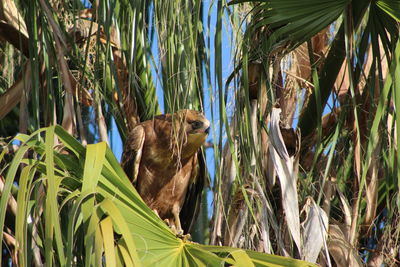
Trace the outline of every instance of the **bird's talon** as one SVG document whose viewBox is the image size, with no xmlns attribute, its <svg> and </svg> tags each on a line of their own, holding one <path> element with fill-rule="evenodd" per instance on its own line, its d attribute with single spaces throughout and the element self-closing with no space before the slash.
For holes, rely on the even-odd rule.
<svg viewBox="0 0 400 267">
<path fill-rule="evenodd" d="M 176 236 L 180 238 L 182 237 L 184 232 L 183 231 L 181 228 L 180 230 L 176 230 Z"/>
<path fill-rule="evenodd" d="M 175 235 L 176 236 L 180 238 L 182 235 L 183 237 L 183 233 L 184 233 L 182 229 L 177 229 L 175 225 L 170 225 L 170 228 L 171 230 Z"/>
<path fill-rule="evenodd" d="M 159 217 L 160 217 L 157 210 L 156 209 L 152 209 L 153 212 Z M 164 221 L 165 221 L 165 220 L 164 219 Z"/>
<path fill-rule="evenodd" d="M 184 241 L 185 242 L 193 240 L 192 239 L 191 235 L 189 234 L 183 235 L 183 234 L 179 236 L 176 236 Z"/>
</svg>

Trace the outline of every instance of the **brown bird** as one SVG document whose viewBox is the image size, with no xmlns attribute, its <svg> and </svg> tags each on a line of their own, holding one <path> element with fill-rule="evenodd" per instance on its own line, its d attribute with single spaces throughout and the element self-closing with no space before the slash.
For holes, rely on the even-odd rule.
<svg viewBox="0 0 400 267">
<path fill-rule="evenodd" d="M 178 235 L 188 232 L 198 209 L 205 176 L 205 164 L 200 148 L 204 142 L 209 132 L 210 123 L 201 112 L 190 110 L 181 110 L 173 114 L 160 115 L 139 124 L 128 135 L 124 149 L 121 164 L 127 174 L 131 179 L 144 202 L 174 229 Z"/>
</svg>

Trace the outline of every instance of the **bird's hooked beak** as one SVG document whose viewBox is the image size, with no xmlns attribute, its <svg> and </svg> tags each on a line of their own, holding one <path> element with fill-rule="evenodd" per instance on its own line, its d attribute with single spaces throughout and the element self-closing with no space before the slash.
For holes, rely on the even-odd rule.
<svg viewBox="0 0 400 267">
<path fill-rule="evenodd" d="M 203 126 L 204 132 L 207 136 L 210 132 L 210 121 L 206 119 L 203 121 Z"/>
<path fill-rule="evenodd" d="M 208 135 L 210 130 L 210 123 L 206 118 L 202 117 L 196 120 L 191 122 L 190 125 L 190 130 L 187 132 L 190 134 L 195 134 Z"/>
<path fill-rule="evenodd" d="M 204 119 L 202 126 L 202 127 L 204 130 L 205 135 L 208 135 L 210 130 L 210 122 L 206 119 Z"/>
</svg>

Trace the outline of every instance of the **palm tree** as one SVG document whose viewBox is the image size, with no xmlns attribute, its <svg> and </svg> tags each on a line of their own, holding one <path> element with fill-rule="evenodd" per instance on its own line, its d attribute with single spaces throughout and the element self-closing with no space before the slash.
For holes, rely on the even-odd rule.
<svg viewBox="0 0 400 267">
<path fill-rule="evenodd" d="M 395 264 L 398 260 L 397 223 L 398 219 L 397 120 L 396 114 L 399 68 L 399 7 L 396 1 L 278 1 L 240 1 L 209 3 L 199 1 L 87 1 L 5 0 L 0 3 L 0 24 L 1 48 L 0 112 L 3 150 L 0 157 L 1 173 L 0 229 L 4 247 L 10 249 L 3 259 L 21 265 L 116 265 L 149 265 L 157 263 L 173 266 L 234 265 L 239 266 L 314 265 L 292 259 L 259 253 L 264 252 L 330 265 L 342 266 L 380 263 Z M 109 142 L 109 135 L 117 130 L 123 142 L 128 131 L 138 123 L 160 113 L 160 106 L 168 113 L 183 108 L 203 110 L 209 106 L 213 127 L 212 146 L 214 161 L 211 189 L 213 195 L 211 228 L 208 232 L 207 204 L 203 206 L 200 223 L 193 236 L 204 245 L 195 244 L 175 237 L 164 223 L 142 202 L 105 142 Z M 230 77 L 224 77 L 225 36 L 229 32 L 233 41 L 233 68 Z M 203 202 L 208 198 L 205 190 Z"/>
<path fill-rule="evenodd" d="M 227 143 L 220 160 L 222 167 L 216 177 L 214 215 L 211 237 L 212 243 L 229 245 L 282 254 L 330 265 L 334 262 L 339 266 L 358 266 L 363 261 L 376 267 L 383 263 L 391 265 L 398 263 L 398 244 L 395 223 L 398 219 L 397 189 L 397 136 L 396 109 L 399 50 L 399 4 L 392 1 L 233 1 L 228 4 L 251 2 L 245 32 L 237 53 L 237 68 L 225 86 L 228 91 L 230 81 L 235 87 L 235 111 L 231 122 L 226 121 Z M 222 106 L 227 105 L 221 97 Z M 322 236 L 328 236 L 326 243 Z"/>
</svg>

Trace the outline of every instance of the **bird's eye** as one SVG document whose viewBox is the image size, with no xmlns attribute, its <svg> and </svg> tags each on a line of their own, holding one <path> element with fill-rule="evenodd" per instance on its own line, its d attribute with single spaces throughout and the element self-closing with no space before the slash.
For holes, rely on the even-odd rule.
<svg viewBox="0 0 400 267">
<path fill-rule="evenodd" d="M 203 127 L 203 122 L 199 121 L 193 121 L 192 124 L 192 128 L 194 129 L 198 129 Z"/>
</svg>

